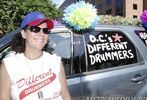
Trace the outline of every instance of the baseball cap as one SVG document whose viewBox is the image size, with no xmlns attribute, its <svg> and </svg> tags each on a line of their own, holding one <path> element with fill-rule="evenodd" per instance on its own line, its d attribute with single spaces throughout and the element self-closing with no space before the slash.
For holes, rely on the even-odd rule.
<svg viewBox="0 0 147 100">
<path fill-rule="evenodd" d="M 47 18 L 45 18 L 45 17 L 41 12 L 35 11 L 37 12 L 32 12 L 27 14 L 26 16 L 23 20 L 20 26 L 21 30 L 22 29 L 27 25 L 32 26 L 36 26 L 42 23 L 42 22 L 46 22 L 48 27 L 48 29 L 52 29 L 54 26 L 54 24 L 52 20 Z"/>
</svg>

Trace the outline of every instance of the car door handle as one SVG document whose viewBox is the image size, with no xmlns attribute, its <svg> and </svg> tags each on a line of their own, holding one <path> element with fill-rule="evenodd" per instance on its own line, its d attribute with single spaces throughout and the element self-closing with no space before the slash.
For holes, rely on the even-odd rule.
<svg viewBox="0 0 147 100">
<path fill-rule="evenodd" d="M 131 78 L 132 82 L 136 83 L 141 82 L 146 79 L 146 76 L 144 74 L 143 76 L 139 74 L 135 75 L 135 76 L 132 80 Z"/>
</svg>

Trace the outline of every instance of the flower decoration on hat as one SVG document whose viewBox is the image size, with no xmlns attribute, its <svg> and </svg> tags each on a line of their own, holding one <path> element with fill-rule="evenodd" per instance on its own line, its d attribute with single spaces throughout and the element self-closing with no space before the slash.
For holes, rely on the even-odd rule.
<svg viewBox="0 0 147 100">
<path fill-rule="evenodd" d="M 144 10 L 144 11 L 141 15 L 140 17 L 142 26 L 147 30 L 147 10 Z"/>
<path fill-rule="evenodd" d="M 64 24 L 70 28 L 72 28 L 74 30 L 79 31 L 89 29 L 93 29 L 96 25 L 99 19 L 99 17 L 97 15 L 97 9 L 91 4 L 87 3 L 83 1 L 78 1 L 80 2 L 73 3 L 67 7 L 65 8 L 64 13 L 62 20 L 63 24 Z"/>
</svg>

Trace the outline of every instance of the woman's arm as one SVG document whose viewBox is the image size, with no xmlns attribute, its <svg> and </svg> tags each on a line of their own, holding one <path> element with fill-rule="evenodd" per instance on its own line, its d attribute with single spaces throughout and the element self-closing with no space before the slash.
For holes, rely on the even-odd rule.
<svg viewBox="0 0 147 100">
<path fill-rule="evenodd" d="M 3 61 L 0 67 L 0 100 L 10 100 L 11 96 L 10 95 L 10 86 L 11 84 L 10 79 L 5 67 L 5 66 Z"/>
<path fill-rule="evenodd" d="M 66 78 L 64 68 L 62 63 L 61 62 L 60 75 L 59 75 L 61 86 L 61 93 L 63 100 L 71 100 L 71 99 L 68 89 L 66 81 Z"/>
</svg>

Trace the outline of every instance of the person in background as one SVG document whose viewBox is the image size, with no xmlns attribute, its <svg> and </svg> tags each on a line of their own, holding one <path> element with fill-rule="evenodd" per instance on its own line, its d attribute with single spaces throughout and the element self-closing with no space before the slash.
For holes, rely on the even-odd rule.
<svg viewBox="0 0 147 100">
<path fill-rule="evenodd" d="M 25 18 L 23 20 L 20 26 L 20 33 L 18 33 L 12 41 L 12 50 L 13 52 L 8 55 L 3 60 L 0 71 L 0 100 L 71 100 L 71 98 L 67 87 L 66 78 L 64 70 L 64 68 L 61 62 L 61 58 L 53 54 L 51 54 L 45 51 L 45 47 L 47 46 L 48 40 L 48 34 L 50 31 L 54 26 L 54 24 L 51 19 L 45 18 L 43 14 L 40 12 L 32 12 L 27 14 Z"/>
</svg>

